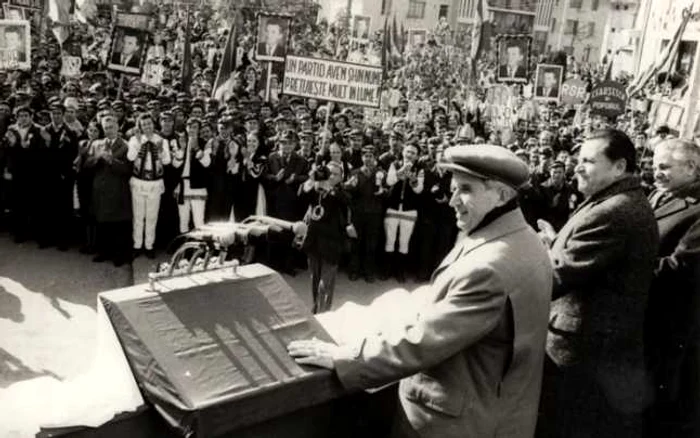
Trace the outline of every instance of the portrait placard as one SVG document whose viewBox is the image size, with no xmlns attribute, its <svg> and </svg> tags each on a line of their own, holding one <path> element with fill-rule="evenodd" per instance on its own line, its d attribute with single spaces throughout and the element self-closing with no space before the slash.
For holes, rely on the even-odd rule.
<svg viewBox="0 0 700 438">
<path fill-rule="evenodd" d="M 110 54 L 109 57 L 108 69 L 111 70 L 133 75 L 141 75 L 142 60 L 145 58 L 146 52 L 147 33 L 146 32 L 124 27 L 115 27 L 113 34 Z"/>
<path fill-rule="evenodd" d="M 536 100 L 548 102 L 559 102 L 563 73 L 563 67 L 559 65 L 549 64 L 538 64 L 536 69 L 535 82 L 535 88 L 534 99 Z"/>
<path fill-rule="evenodd" d="M 291 16 L 259 14 L 258 19 L 255 58 L 258 61 L 284 62 L 287 54 L 287 50 L 288 40 L 291 33 Z"/>
<path fill-rule="evenodd" d="M 0 20 L 0 70 L 31 70 L 31 51 L 30 22 L 23 20 Z"/>
<path fill-rule="evenodd" d="M 531 36 L 523 35 L 501 35 L 498 37 L 497 52 L 497 59 L 498 69 L 496 78 L 498 82 L 507 83 L 527 83 L 529 74 L 529 62 L 532 38 Z"/>
</svg>

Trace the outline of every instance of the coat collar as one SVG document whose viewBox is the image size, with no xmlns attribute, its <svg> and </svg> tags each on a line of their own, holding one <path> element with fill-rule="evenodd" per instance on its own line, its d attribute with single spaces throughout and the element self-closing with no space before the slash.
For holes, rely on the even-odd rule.
<svg viewBox="0 0 700 438">
<path fill-rule="evenodd" d="M 683 210 L 687 209 L 690 205 L 694 205 L 700 203 L 700 182 L 694 182 L 670 194 L 670 199 L 654 209 L 654 215 L 657 220 L 666 217 Z M 661 195 L 658 191 L 654 191 L 649 197 L 650 200 L 657 196 Z"/>
<path fill-rule="evenodd" d="M 640 179 L 635 176 L 627 176 L 615 182 L 586 199 L 571 215 L 572 216 L 585 207 L 589 205 L 601 202 L 611 197 L 628 191 L 637 190 L 641 190 Z"/>
<path fill-rule="evenodd" d="M 518 208 L 505 213 L 486 226 L 469 235 L 463 237 L 458 241 L 450 252 L 443 260 L 440 265 L 434 272 L 433 279 L 441 272 L 457 260 L 483 244 L 528 227 L 521 210 Z"/>
</svg>

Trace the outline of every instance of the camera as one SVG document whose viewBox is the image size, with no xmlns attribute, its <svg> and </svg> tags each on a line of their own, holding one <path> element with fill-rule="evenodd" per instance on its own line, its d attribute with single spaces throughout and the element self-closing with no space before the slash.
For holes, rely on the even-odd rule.
<svg viewBox="0 0 700 438">
<path fill-rule="evenodd" d="M 312 177 L 314 181 L 319 182 L 323 182 L 328 180 L 330 176 L 330 174 L 329 169 L 325 166 L 318 166 L 313 172 Z"/>
</svg>

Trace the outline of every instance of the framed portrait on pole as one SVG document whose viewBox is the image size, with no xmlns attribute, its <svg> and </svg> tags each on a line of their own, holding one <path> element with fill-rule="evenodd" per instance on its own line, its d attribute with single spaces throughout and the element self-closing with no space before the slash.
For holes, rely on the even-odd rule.
<svg viewBox="0 0 700 438">
<path fill-rule="evenodd" d="M 129 13 L 117 13 L 117 19 L 112 34 L 110 50 L 107 67 L 110 70 L 136 76 L 141 76 L 143 66 L 147 53 L 149 37 L 149 16 L 145 14 Z"/>
<path fill-rule="evenodd" d="M 27 20 L 0 20 L 0 70 L 31 70 L 31 47 L 30 24 Z"/>
<path fill-rule="evenodd" d="M 500 35 L 497 39 L 497 59 L 498 69 L 496 78 L 498 82 L 505 83 L 527 83 L 529 74 L 529 61 L 532 41 L 532 37 L 528 35 Z"/>
<path fill-rule="evenodd" d="M 534 99 L 536 100 L 548 102 L 559 102 L 563 73 L 563 68 L 561 65 L 547 64 L 538 64 L 536 69 L 535 82 L 535 88 Z"/>
<path fill-rule="evenodd" d="M 279 15 L 258 14 L 256 46 L 255 57 L 256 61 L 284 62 L 287 52 L 287 47 L 289 38 L 291 31 L 291 17 L 287 16 Z"/>
</svg>

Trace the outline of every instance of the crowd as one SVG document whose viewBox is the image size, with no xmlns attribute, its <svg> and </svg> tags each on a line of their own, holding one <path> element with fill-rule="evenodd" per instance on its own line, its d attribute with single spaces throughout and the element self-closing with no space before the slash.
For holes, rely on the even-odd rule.
<svg viewBox="0 0 700 438">
<path fill-rule="evenodd" d="M 286 96 L 273 89 L 270 100 L 264 101 L 265 69 L 248 54 L 255 42 L 255 16 L 243 17 L 238 40 L 242 54 L 226 93 L 218 100 L 211 94 L 230 28 L 230 14 L 204 7 L 194 15 L 194 25 L 185 29 L 182 11 L 164 6 L 153 11 L 153 40 L 146 63 L 157 62 L 166 67 L 159 87 L 106 71 L 110 35 L 107 22 L 72 23 L 70 38 L 60 46 L 49 34 L 33 36 L 41 42 L 33 51 L 31 72 L 0 72 L 0 210 L 2 221 L 17 243 L 35 239 L 40 248 L 56 247 L 63 252 L 76 245 L 97 263 L 111 261 L 118 267 L 142 255 L 152 259 L 179 234 L 210 221 L 242 220 L 253 214 L 265 214 L 285 220 L 306 222 L 309 229 L 297 249 L 282 244 L 256 256 L 288 274 L 307 265 L 312 274 L 315 313 L 330 310 L 337 269 L 345 268 L 351 281 L 394 277 L 402 283 L 410 272 L 418 282 L 426 282 L 453 245 L 458 233 L 451 204 L 451 172 L 444 167 L 446 149 L 452 146 L 487 143 L 506 147 L 529 166 L 529 178 L 516 194 L 526 222 L 537 230 L 550 223 L 554 233 L 560 231 L 585 199 L 575 177 L 581 147 L 589 133 L 616 127 L 633 141 L 639 169 L 633 169 L 647 195 L 654 191 L 654 147 L 671 134 L 665 126 L 651 132 L 645 114 L 629 110 L 614 122 L 590 115 L 585 109 L 543 104 L 508 130 L 493 118 L 485 89 L 493 81 L 496 64 L 488 56 L 478 62 L 478 78 L 470 78 L 469 57 L 463 51 L 445 48 L 442 27 L 421 47 L 408 49 L 401 62 L 388 72 L 387 91 L 399 96 L 380 120 L 366 120 L 363 108 Z M 343 27 L 314 22 L 303 16 L 293 20 L 291 52 L 324 57 L 348 57 L 351 46 Z M 568 59 L 567 77 L 583 78 L 591 84 L 605 77 L 605 68 L 580 65 Z M 61 77 L 60 52 L 81 55 L 83 62 L 80 77 Z M 191 36 L 193 73 L 187 88 L 180 78 L 186 32 Z M 409 114 L 409 100 L 429 100 L 431 111 L 419 120 Z M 366 50 L 366 58 L 378 59 L 378 50 L 374 42 Z"/>
</svg>

